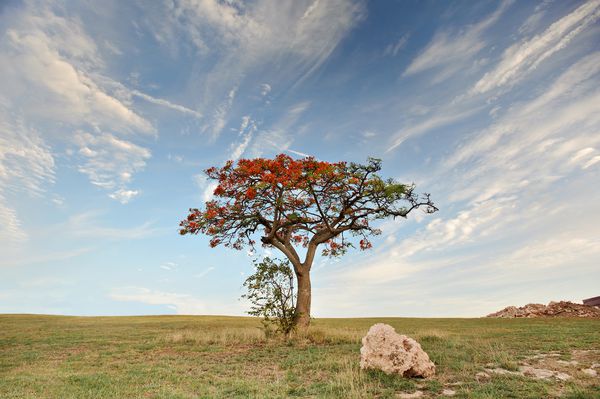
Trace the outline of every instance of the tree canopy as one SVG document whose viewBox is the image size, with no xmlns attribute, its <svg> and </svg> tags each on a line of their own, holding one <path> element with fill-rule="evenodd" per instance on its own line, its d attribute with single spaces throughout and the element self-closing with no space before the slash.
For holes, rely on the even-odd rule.
<svg viewBox="0 0 600 399">
<path fill-rule="evenodd" d="M 260 241 L 263 245 L 276 247 L 284 253 L 296 267 L 305 264 L 311 264 L 318 246 L 324 244 L 322 254 L 328 256 L 339 256 L 357 242 L 351 238 L 356 237 L 361 251 L 371 247 L 370 236 L 381 234 L 380 230 L 371 226 L 374 220 L 390 217 L 406 217 L 412 210 L 422 207 L 427 214 L 437 211 L 428 194 L 419 195 L 414 192 L 414 185 L 403 184 L 391 179 L 384 180 L 376 173 L 382 168 L 380 159 L 369 158 L 367 164 L 341 162 L 333 163 L 317 160 L 311 157 L 296 160 L 285 154 L 281 154 L 272 159 L 260 158 L 229 161 L 222 168 L 212 167 L 206 170 L 208 177 L 218 183 L 214 193 L 214 199 L 206 203 L 205 209 L 191 209 L 187 218 L 181 222 L 180 234 L 194 234 L 201 233 L 211 236 L 210 246 L 222 245 L 238 249 L 255 245 L 255 233 L 261 233 Z M 303 263 L 296 250 L 298 244 L 308 249 L 306 259 Z"/>
</svg>

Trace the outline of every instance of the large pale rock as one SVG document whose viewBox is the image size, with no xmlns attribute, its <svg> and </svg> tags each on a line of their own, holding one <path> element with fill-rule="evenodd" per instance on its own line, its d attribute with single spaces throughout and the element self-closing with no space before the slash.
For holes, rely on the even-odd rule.
<svg viewBox="0 0 600 399">
<path fill-rule="evenodd" d="M 419 343 L 413 339 L 395 332 L 394 328 L 385 324 L 379 323 L 372 326 L 369 330 L 366 336 L 362 338 L 361 357 L 360 364 L 362 369 L 378 369 L 383 371 L 388 374 L 396 374 L 408 377 L 429 377 L 435 374 L 435 365 L 431 362 L 427 353 L 423 351 Z"/>
</svg>

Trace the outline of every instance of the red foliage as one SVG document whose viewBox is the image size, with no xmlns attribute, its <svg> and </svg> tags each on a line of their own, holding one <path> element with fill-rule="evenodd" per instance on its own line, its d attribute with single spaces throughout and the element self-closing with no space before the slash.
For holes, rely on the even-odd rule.
<svg viewBox="0 0 600 399">
<path fill-rule="evenodd" d="M 211 248 L 220 244 L 238 249 L 255 243 L 250 237 L 260 228 L 264 231 L 261 240 L 263 245 L 276 246 L 288 256 L 297 256 L 286 245 L 302 245 L 310 249 L 324 243 L 324 255 L 337 256 L 342 254 L 353 244 L 343 235 L 361 236 L 360 250 L 370 249 L 372 245 L 366 236 L 380 234 L 379 230 L 371 227 L 370 223 L 376 219 L 399 216 L 404 217 L 412 210 L 423 206 L 428 213 L 437 210 L 427 195 L 419 197 L 414 194 L 412 186 L 399 184 L 391 180 L 385 181 L 375 174 L 380 168 L 380 161 L 371 159 L 367 165 L 342 162 L 333 163 L 317 160 L 310 157 L 297 160 L 281 153 L 273 159 L 261 158 L 239 160 L 236 165 L 230 160 L 222 168 L 212 167 L 206 170 L 209 179 L 218 182 L 214 192 L 215 199 L 207 202 L 204 210 L 191 209 L 189 215 L 181 223 L 181 234 L 192 234 L 203 233 L 213 237 L 210 242 Z"/>
</svg>

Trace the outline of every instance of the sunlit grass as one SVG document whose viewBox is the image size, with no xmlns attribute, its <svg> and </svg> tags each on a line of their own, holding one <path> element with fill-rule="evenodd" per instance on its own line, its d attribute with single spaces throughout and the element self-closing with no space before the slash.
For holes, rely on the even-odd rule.
<svg viewBox="0 0 600 399">
<path fill-rule="evenodd" d="M 265 339 L 259 321 L 253 318 L 192 316 L 104 317 L 91 318 L 18 315 L 0 315 L 0 398 L 276 398 L 299 397 L 350 398 L 392 398 L 401 392 L 422 391 L 426 397 L 439 397 L 443 389 L 452 388 L 460 398 L 525 398 L 556 397 L 587 398 L 600 397 L 600 379 L 589 377 L 576 369 L 600 362 L 600 320 L 563 319 L 541 320 L 375 318 L 371 319 L 316 319 L 308 331 L 295 334 L 289 339 Z M 399 378 L 372 371 L 366 372 L 359 369 L 360 339 L 373 323 L 384 322 L 419 341 L 437 366 L 437 376 L 427 380 Z M 567 382 L 533 380 L 518 376 L 493 376 L 489 382 L 478 384 L 474 374 L 492 366 L 514 371 L 524 359 L 538 353 L 558 352 L 561 359 L 571 360 L 574 349 L 582 364 L 568 371 L 574 378 Z"/>
</svg>

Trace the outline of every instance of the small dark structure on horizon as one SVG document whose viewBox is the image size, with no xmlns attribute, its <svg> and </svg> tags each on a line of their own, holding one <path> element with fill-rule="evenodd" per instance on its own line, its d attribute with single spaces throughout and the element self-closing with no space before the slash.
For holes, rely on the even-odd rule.
<svg viewBox="0 0 600 399">
<path fill-rule="evenodd" d="M 589 306 L 600 306 L 600 296 L 596 296 L 598 297 L 587 298 L 589 299 L 583 299 L 583 304 Z"/>
</svg>

